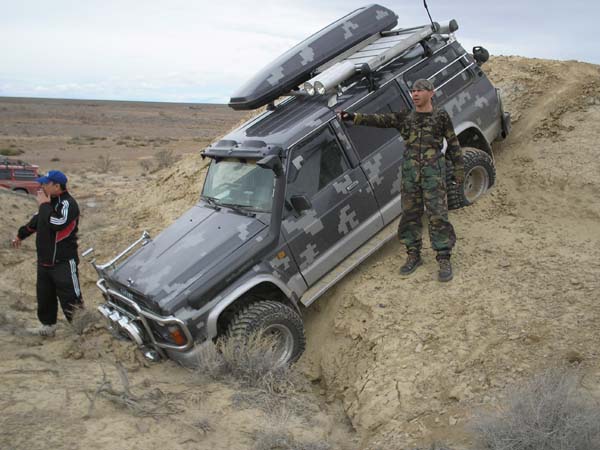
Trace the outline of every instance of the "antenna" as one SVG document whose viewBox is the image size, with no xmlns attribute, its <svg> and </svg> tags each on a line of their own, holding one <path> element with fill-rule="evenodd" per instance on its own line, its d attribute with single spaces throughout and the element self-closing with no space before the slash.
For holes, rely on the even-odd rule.
<svg viewBox="0 0 600 450">
<path fill-rule="evenodd" d="M 426 0 L 423 0 L 424 6 L 426 10 L 429 17 L 430 21 L 432 24 L 433 25 L 434 23 L 432 19 L 431 15 L 429 11 L 428 6 L 426 2 Z"/>
</svg>

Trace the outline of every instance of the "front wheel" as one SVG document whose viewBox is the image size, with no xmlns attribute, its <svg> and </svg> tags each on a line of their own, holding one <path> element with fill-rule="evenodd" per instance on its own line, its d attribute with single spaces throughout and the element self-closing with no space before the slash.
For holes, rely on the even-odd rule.
<svg viewBox="0 0 600 450">
<path fill-rule="evenodd" d="M 305 348 L 305 339 L 303 322 L 300 316 L 296 311 L 284 304 L 273 301 L 260 301 L 249 305 L 237 313 L 233 318 L 228 329 L 228 336 L 235 338 L 249 339 L 254 334 L 259 333 L 273 339 L 274 345 L 274 356 L 278 367 L 295 362 L 301 355 Z"/>
<path fill-rule="evenodd" d="M 495 169 L 493 161 L 489 154 L 479 149 L 466 147 L 464 150 L 464 166 L 465 180 L 463 186 L 458 186 L 452 183 L 453 173 L 452 165 L 448 162 L 447 169 L 447 183 L 448 209 L 457 209 L 463 206 L 467 206 L 472 204 L 480 198 L 495 182 Z"/>
</svg>

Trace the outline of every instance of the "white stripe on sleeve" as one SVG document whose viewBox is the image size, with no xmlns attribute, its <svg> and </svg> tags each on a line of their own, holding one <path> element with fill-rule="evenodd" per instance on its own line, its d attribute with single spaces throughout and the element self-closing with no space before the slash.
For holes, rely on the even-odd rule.
<svg viewBox="0 0 600 450">
<path fill-rule="evenodd" d="M 62 207 L 61 212 L 62 217 L 59 218 L 53 217 L 50 218 L 50 223 L 54 225 L 63 225 L 67 222 L 68 214 L 69 204 L 68 200 L 64 200 L 60 203 L 62 203 Z"/>
</svg>

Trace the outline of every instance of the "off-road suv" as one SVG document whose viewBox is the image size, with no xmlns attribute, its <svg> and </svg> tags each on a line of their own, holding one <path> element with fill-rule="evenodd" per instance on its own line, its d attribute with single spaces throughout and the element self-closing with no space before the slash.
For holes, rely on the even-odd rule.
<svg viewBox="0 0 600 450">
<path fill-rule="evenodd" d="M 39 167 L 36 165 L 32 165 L 23 161 L 4 158 L 0 160 L 0 187 L 27 194 L 35 194 L 40 187 L 39 183 L 35 180 L 38 178 L 38 171 Z"/>
<path fill-rule="evenodd" d="M 211 159 L 199 202 L 153 240 L 146 234 L 106 265 L 94 265 L 100 277 L 98 284 L 107 302 L 98 308 L 113 328 L 136 342 L 151 360 L 166 355 L 184 364 L 195 364 L 200 346 L 222 335 L 246 336 L 259 330 L 276 335 L 281 364 L 296 361 L 305 347 L 302 312 L 361 262 L 395 236 L 400 212 L 400 187 L 404 142 L 395 129 L 378 129 L 341 123 L 335 113 L 339 109 L 372 113 L 398 111 L 413 107 L 409 91 L 414 80 L 425 77 L 436 85 L 435 103 L 449 112 L 465 154 L 466 185 L 452 188 L 448 198 L 453 207 L 472 203 L 494 184 L 495 176 L 491 143 L 508 135 L 510 119 L 503 111 L 499 95 L 480 67 L 488 53 L 478 47 L 469 55 L 455 39 L 456 21 L 441 26 L 437 23 L 406 29 L 394 29 L 398 17 L 387 8 L 373 4 L 349 14 L 296 46 L 255 76 L 229 102 L 234 109 L 252 109 L 267 105 L 266 110 L 203 151 L 202 157 Z"/>
</svg>

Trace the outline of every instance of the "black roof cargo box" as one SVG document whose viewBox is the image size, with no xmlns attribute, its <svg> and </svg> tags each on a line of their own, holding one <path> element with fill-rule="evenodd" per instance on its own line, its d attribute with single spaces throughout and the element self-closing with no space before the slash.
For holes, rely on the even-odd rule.
<svg viewBox="0 0 600 450">
<path fill-rule="evenodd" d="M 374 4 L 355 11 L 331 24 L 300 43 L 282 55 L 254 76 L 231 97 L 229 106 L 236 110 L 244 110 L 255 109 L 271 102 L 277 98 L 288 93 L 310 78 L 313 71 L 330 60 L 375 34 L 394 28 L 397 24 L 397 17 L 394 12 L 380 5 Z"/>
</svg>

